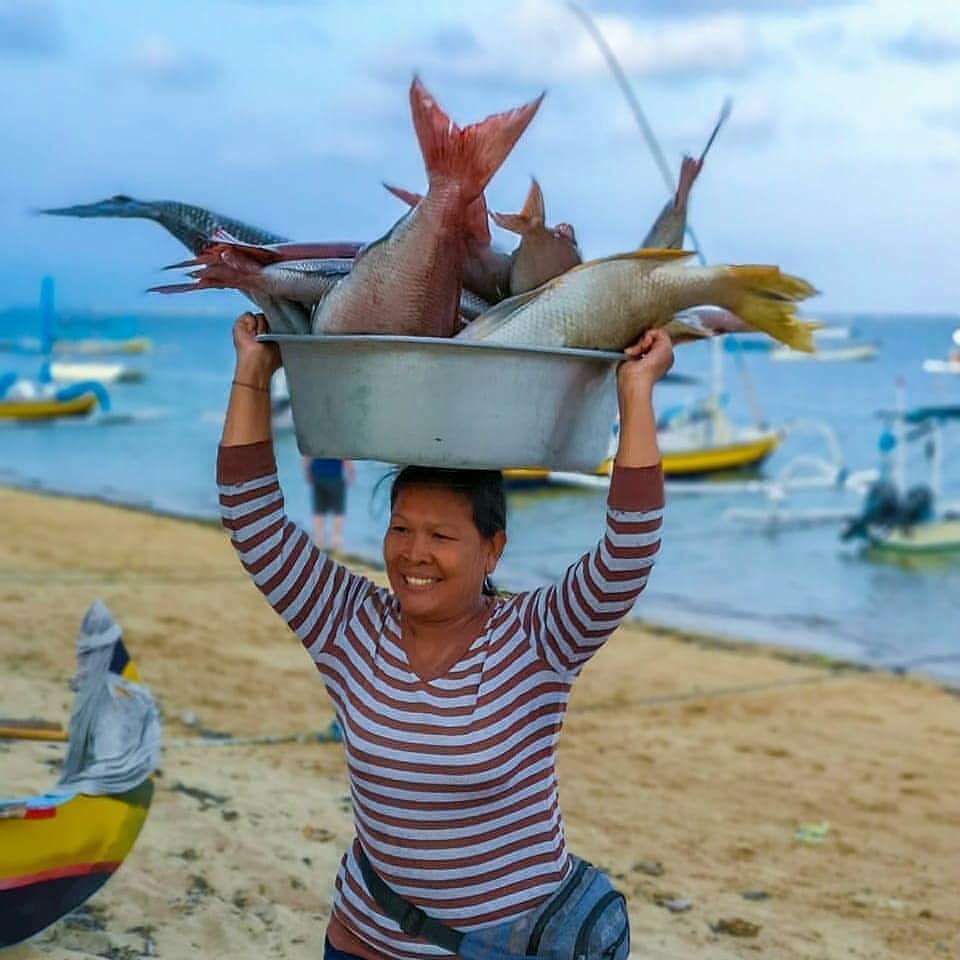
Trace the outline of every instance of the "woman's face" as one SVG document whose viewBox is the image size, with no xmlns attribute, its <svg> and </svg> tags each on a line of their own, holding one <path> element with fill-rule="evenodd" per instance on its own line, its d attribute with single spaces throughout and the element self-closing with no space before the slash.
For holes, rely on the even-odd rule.
<svg viewBox="0 0 960 960">
<path fill-rule="evenodd" d="M 453 490 L 431 486 L 410 486 L 399 490 L 383 543 L 384 560 L 389 581 L 405 615 L 432 621 L 442 621 L 461 616 L 475 609 L 481 594 L 484 577 L 493 571 L 505 544 L 505 533 L 499 532 L 489 539 L 483 537 L 474 524 L 471 504 L 467 497 Z"/>
</svg>

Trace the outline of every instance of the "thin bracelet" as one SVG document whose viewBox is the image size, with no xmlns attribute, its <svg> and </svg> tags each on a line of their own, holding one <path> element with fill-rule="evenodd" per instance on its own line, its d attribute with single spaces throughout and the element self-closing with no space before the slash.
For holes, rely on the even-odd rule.
<svg viewBox="0 0 960 960">
<path fill-rule="evenodd" d="M 254 384 L 233 379 L 231 384 L 263 392 L 270 392 L 269 388 L 258 386 Z"/>
</svg>

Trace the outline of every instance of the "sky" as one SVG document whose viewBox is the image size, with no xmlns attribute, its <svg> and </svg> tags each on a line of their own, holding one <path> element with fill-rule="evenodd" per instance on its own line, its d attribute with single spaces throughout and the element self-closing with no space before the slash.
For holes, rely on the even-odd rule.
<svg viewBox="0 0 960 960">
<path fill-rule="evenodd" d="M 563 0 L 409 0 L 167 0 L 133 4 L 106 0 L 0 0 L 0 244 L 0 307 L 36 305 L 43 275 L 55 277 L 59 308 L 131 311 L 240 311 L 246 302 L 238 293 L 204 292 L 164 298 L 145 289 L 172 277 L 159 271 L 186 251 L 157 225 L 146 220 L 70 220 L 36 215 L 36 208 L 91 202 L 117 193 L 194 203 L 297 240 L 371 240 L 385 233 L 404 210 L 381 186 L 383 180 L 422 191 L 426 178 L 409 119 L 407 89 L 415 72 L 455 122 L 464 125 L 547 93 L 537 117 L 487 189 L 488 206 L 501 212 L 519 211 L 533 174 L 544 189 L 548 222 L 574 223 L 585 256 L 603 256 L 637 247 L 670 192 L 599 50 Z M 959 313 L 960 295 L 960 6 L 953 0 L 582 0 L 621 62 L 676 177 L 683 153 L 699 153 L 726 97 L 734 107 L 693 190 L 689 218 L 710 263 L 774 263 L 809 280 L 821 293 L 808 312 Z M 494 228 L 495 244 L 511 250 L 514 237 Z"/>
</svg>

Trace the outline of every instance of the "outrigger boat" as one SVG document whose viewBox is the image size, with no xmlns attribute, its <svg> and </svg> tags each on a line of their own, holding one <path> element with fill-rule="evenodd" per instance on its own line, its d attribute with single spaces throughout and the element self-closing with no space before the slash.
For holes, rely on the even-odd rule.
<svg viewBox="0 0 960 960">
<path fill-rule="evenodd" d="M 50 384 L 44 384 L 19 378 L 15 373 L 0 375 L 0 421 L 39 422 L 65 417 L 74 417 L 88 415 L 99 405 L 102 410 L 110 410 L 109 396 L 101 383 L 94 381 L 85 381 L 60 387 Z"/>
<path fill-rule="evenodd" d="M 69 731 L 69 745 L 60 781 L 50 793 L 24 798 L 0 800 L 0 949 L 24 941 L 83 903 L 106 883 L 128 855 L 146 819 L 153 794 L 152 773 L 156 767 L 160 748 L 160 720 L 152 695 L 141 683 L 118 628 L 106 607 L 97 600 L 86 613 L 77 643 L 79 667 L 75 683 L 76 695 Z M 3 729 L 3 737 L 23 736 L 23 731 Z"/>
<path fill-rule="evenodd" d="M 923 558 L 960 558 L 960 505 L 941 504 L 942 429 L 947 422 L 960 423 L 960 406 L 929 406 L 905 410 L 903 406 L 903 387 L 899 384 L 897 410 L 880 412 L 887 425 L 880 439 L 882 462 L 880 478 L 869 490 L 861 514 L 853 520 L 843 532 L 842 540 L 860 539 L 864 546 L 864 555 L 869 559 L 906 561 Z M 922 439 L 929 470 L 929 483 L 906 487 L 905 447 L 907 443 Z"/>
</svg>

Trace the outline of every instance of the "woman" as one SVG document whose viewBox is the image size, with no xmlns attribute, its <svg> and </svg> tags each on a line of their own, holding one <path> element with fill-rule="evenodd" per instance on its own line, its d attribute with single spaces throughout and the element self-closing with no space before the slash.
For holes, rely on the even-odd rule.
<svg viewBox="0 0 960 960">
<path fill-rule="evenodd" d="M 591 956 L 626 957 L 629 946 L 625 909 L 604 876 L 569 853 L 565 843 L 554 767 L 557 741 L 573 679 L 630 610 L 644 586 L 658 548 L 664 490 L 651 399 L 653 385 L 672 365 L 671 341 L 659 331 L 647 333 L 628 353 L 616 376 L 621 425 L 603 540 L 569 569 L 560 583 L 502 600 L 490 594 L 489 579 L 506 544 L 504 497 L 498 472 L 406 468 L 395 481 L 383 552 L 392 593 L 351 572 L 317 551 L 284 514 L 271 443 L 269 383 L 281 363 L 276 346 L 255 341 L 267 328 L 264 316 L 246 313 L 235 324 L 236 367 L 217 465 L 222 513 L 241 561 L 272 605 L 299 637 L 321 673 L 343 731 L 357 836 L 340 864 L 325 957 L 406 960 L 421 957 L 534 955 L 580 935 Z"/>
</svg>

